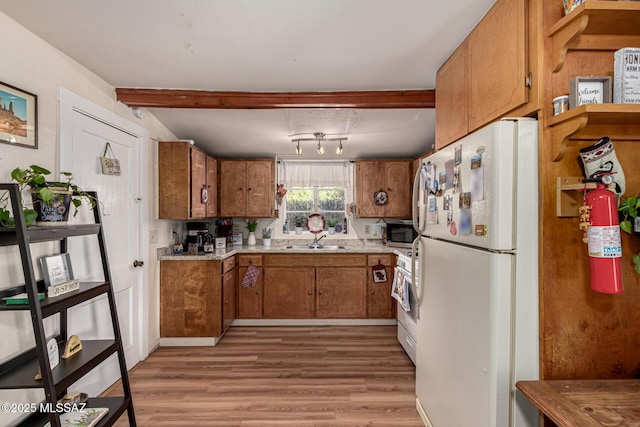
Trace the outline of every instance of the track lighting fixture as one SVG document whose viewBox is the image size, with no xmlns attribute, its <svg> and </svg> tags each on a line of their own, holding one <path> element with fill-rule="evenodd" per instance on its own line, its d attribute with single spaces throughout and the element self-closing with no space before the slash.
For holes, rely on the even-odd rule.
<svg viewBox="0 0 640 427">
<path fill-rule="evenodd" d="M 313 134 L 315 138 L 304 138 L 294 139 L 291 141 L 297 144 L 295 150 L 297 155 L 302 155 L 302 150 L 300 145 L 300 141 L 317 141 L 317 151 L 319 155 L 323 155 L 325 151 L 322 142 L 331 141 L 338 141 L 338 145 L 335 151 L 336 155 L 341 155 L 343 151 L 343 146 L 342 142 L 348 139 L 343 137 L 339 138 L 325 138 L 325 134 L 321 132 L 317 132 Z"/>
</svg>

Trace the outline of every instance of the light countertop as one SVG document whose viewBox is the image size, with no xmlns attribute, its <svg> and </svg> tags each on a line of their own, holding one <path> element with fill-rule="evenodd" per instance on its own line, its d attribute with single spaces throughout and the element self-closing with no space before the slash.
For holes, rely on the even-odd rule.
<svg viewBox="0 0 640 427">
<path fill-rule="evenodd" d="M 291 248 L 287 248 L 288 244 L 277 244 L 270 247 L 266 247 L 259 244 L 254 246 L 240 245 L 229 246 L 224 249 L 218 249 L 210 254 L 188 255 L 185 253 L 178 255 L 171 254 L 171 247 L 161 248 L 158 251 L 158 259 L 162 261 L 169 260 L 223 260 L 231 256 L 238 254 L 265 253 L 263 254 L 292 254 L 299 253 L 319 254 L 324 253 L 328 254 L 345 253 L 355 254 L 362 253 L 393 253 L 397 248 L 387 247 L 381 244 L 371 244 L 365 245 L 359 244 L 351 245 L 345 242 L 340 242 L 339 246 L 344 246 L 344 248 L 334 249 Z"/>
</svg>

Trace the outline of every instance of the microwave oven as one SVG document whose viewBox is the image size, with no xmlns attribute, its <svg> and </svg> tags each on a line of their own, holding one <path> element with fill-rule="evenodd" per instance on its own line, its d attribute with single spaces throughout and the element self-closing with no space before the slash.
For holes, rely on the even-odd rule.
<svg viewBox="0 0 640 427">
<path fill-rule="evenodd" d="M 418 236 L 418 234 L 414 228 L 413 223 L 411 219 L 401 219 L 397 220 L 386 220 L 386 245 L 390 247 L 407 248 L 411 248 L 413 242 Z"/>
</svg>

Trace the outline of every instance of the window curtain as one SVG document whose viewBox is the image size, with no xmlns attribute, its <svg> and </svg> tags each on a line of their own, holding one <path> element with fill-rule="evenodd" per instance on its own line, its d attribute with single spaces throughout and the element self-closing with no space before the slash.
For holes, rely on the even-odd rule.
<svg viewBox="0 0 640 427">
<path fill-rule="evenodd" d="M 323 187 L 340 186 L 346 188 L 351 188 L 353 165 L 350 161 L 330 162 L 304 162 L 282 161 L 279 170 L 279 183 L 284 184 L 285 188 L 290 188 L 295 186 L 312 187 L 316 186 Z"/>
</svg>

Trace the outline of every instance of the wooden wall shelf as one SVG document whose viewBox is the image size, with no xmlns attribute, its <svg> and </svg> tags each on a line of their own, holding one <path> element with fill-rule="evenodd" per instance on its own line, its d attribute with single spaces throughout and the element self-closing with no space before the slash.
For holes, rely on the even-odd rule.
<svg viewBox="0 0 640 427">
<path fill-rule="evenodd" d="M 550 118 L 548 124 L 551 131 L 551 142 L 553 146 L 552 153 L 554 162 L 562 161 L 569 139 L 587 140 L 594 143 L 603 136 L 608 136 L 612 139 L 640 140 L 640 105 L 624 104 L 590 104 L 579 106 L 559 115 Z"/>
<path fill-rule="evenodd" d="M 596 189 L 596 183 L 592 182 L 586 183 L 582 182 L 585 178 L 581 176 L 577 177 L 557 177 L 557 217 L 576 217 L 580 216 L 578 208 L 583 205 L 584 190 Z M 614 192 L 615 184 L 612 184 L 607 187 Z"/>
<path fill-rule="evenodd" d="M 640 3 L 634 2 L 591 0 L 585 2 L 557 22 L 550 30 L 548 35 L 552 38 L 552 56 L 551 65 L 553 72 L 557 72 L 563 67 L 568 50 L 594 50 L 614 51 L 624 47 L 640 46 L 640 37 L 638 30 L 640 19 Z"/>
</svg>

